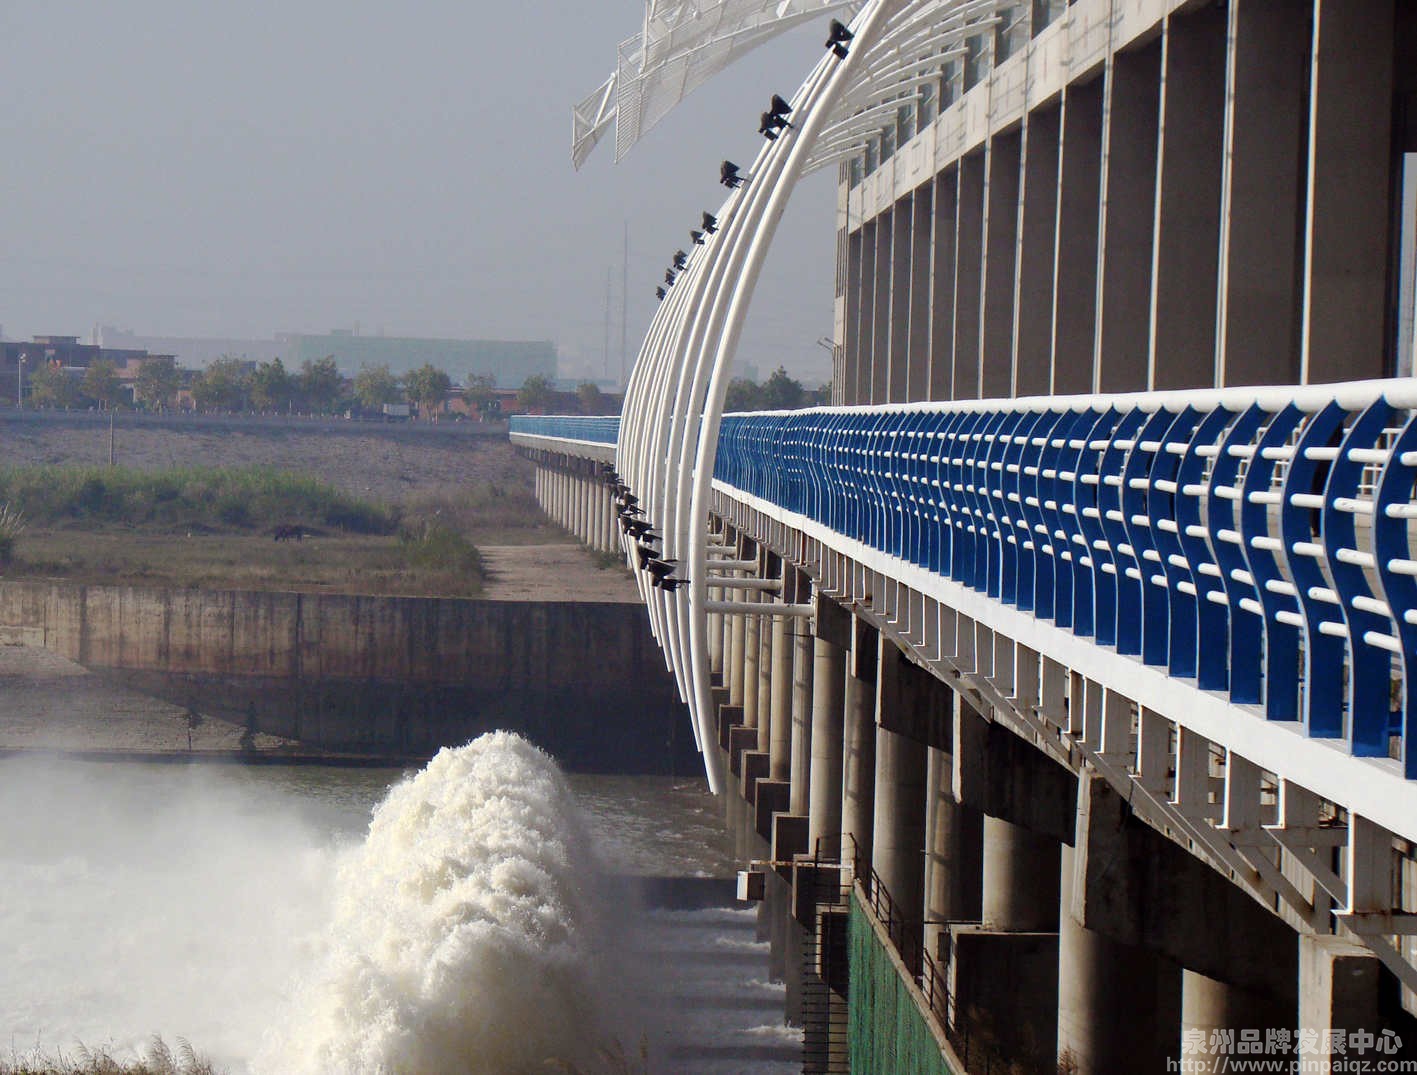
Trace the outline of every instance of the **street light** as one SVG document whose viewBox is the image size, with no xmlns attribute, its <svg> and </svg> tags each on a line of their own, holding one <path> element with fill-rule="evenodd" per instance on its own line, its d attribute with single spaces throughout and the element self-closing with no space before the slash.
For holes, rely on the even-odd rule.
<svg viewBox="0 0 1417 1075">
<path fill-rule="evenodd" d="M 22 352 L 18 357 L 17 368 L 17 392 L 16 403 L 17 409 L 23 410 L 23 372 L 25 364 L 27 360 L 27 354 Z"/>
</svg>

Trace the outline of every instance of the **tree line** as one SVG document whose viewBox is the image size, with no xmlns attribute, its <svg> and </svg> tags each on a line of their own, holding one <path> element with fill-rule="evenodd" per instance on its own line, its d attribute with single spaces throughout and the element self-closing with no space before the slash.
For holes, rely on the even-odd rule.
<svg viewBox="0 0 1417 1075">
<path fill-rule="evenodd" d="M 361 411 L 379 413 L 388 405 L 409 404 L 423 417 L 436 417 L 454 394 L 454 381 L 446 371 L 428 363 L 399 377 L 386 365 L 363 366 L 351 379 L 341 375 L 332 356 L 305 361 L 298 370 L 287 370 L 280 357 L 258 364 L 226 355 L 194 373 L 181 369 L 170 356 L 156 356 L 143 360 L 130 391 L 112 362 L 97 359 L 77 378 L 58 366 L 40 366 L 28 378 L 28 399 L 35 407 L 110 409 L 131 405 L 154 411 L 171 409 L 185 381 L 198 411 L 253 414 L 289 412 L 327 414 Z M 810 390 L 779 366 L 764 383 L 737 377 L 728 386 L 725 405 L 728 411 L 790 410 L 830 403 L 830 385 Z M 619 399 L 602 392 L 594 383 L 582 382 L 573 393 L 557 391 L 550 379 L 538 374 L 527 377 L 516 393 L 515 404 L 520 411 L 595 414 L 618 413 Z M 470 374 L 456 393 L 470 411 L 487 420 L 501 417 L 503 395 L 491 374 Z"/>
<path fill-rule="evenodd" d="M 96 360 L 78 378 L 57 365 L 42 365 L 28 377 L 27 400 L 35 407 L 112 409 L 131 405 L 154 412 L 172 409 L 183 386 L 189 389 L 195 408 L 205 412 L 252 413 L 289 412 L 327 414 L 361 411 L 379 413 L 388 405 L 409 404 L 425 417 L 436 417 L 454 395 L 482 418 L 500 418 L 504 393 L 498 393 L 495 376 L 487 374 L 470 374 L 457 393 L 451 375 L 429 362 L 399 377 L 386 365 L 364 365 L 351 379 L 341 375 L 332 356 L 305 361 L 298 370 L 288 370 L 280 358 L 253 365 L 250 361 L 223 355 L 198 371 L 183 370 L 170 356 L 154 356 L 143 361 L 131 382 L 121 377 L 112 361 Z M 558 392 L 549 378 L 539 374 L 528 376 L 516 393 L 515 407 L 528 412 L 570 407 L 587 414 L 601 414 L 619 405 L 589 381 L 579 386 L 574 394 Z"/>
<path fill-rule="evenodd" d="M 725 411 L 730 412 L 792 410 L 830 404 L 830 384 L 824 384 L 815 390 L 806 389 L 801 382 L 789 376 L 784 367 L 779 366 L 765 382 L 760 383 L 744 378 L 736 378 L 730 382 L 725 395 Z"/>
</svg>

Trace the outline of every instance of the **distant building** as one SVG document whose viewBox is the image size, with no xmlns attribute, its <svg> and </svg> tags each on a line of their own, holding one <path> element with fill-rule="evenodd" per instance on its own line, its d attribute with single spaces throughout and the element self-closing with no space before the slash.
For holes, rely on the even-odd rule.
<svg viewBox="0 0 1417 1075">
<path fill-rule="evenodd" d="M 98 331 L 103 346 L 136 349 L 175 355 L 180 365 L 199 369 L 224 356 L 264 363 L 278 357 L 293 371 L 306 362 L 332 355 L 342 372 L 352 376 L 363 366 L 387 365 L 397 376 L 428 363 L 449 373 L 455 382 L 462 383 L 471 374 L 491 374 L 501 387 L 517 388 L 532 374 L 556 378 L 557 356 L 553 341 L 461 340 L 360 335 L 350 330 L 337 330 L 326 334 L 278 333 L 273 339 L 201 338 L 146 336 L 104 325 Z"/>
<path fill-rule="evenodd" d="M 220 338 L 206 338 L 155 336 L 141 336 L 130 331 L 105 325 L 98 328 L 97 339 L 106 348 L 128 349 L 175 356 L 180 365 L 190 368 L 202 368 L 219 358 L 232 357 L 257 363 L 268 362 L 278 357 L 284 359 L 288 352 L 288 346 L 284 339 Z"/>
<path fill-rule="evenodd" d="M 144 349 L 107 347 L 79 342 L 79 337 L 63 335 L 38 335 L 27 341 L 0 340 L 0 398 L 13 401 L 20 377 L 27 383 L 34 372 L 44 366 L 57 366 L 77 378 L 95 362 L 101 360 L 112 363 L 119 380 L 131 386 L 143 362 L 150 358 L 172 358 L 171 354 L 150 352 Z"/>
<path fill-rule="evenodd" d="M 286 349 L 283 357 L 288 368 L 298 368 L 304 361 L 333 356 L 340 369 L 351 376 L 364 366 L 387 365 L 394 374 L 401 375 L 427 363 L 446 371 L 455 382 L 462 383 L 471 375 L 491 374 L 499 387 L 517 388 L 532 374 L 555 378 L 557 361 L 555 345 L 550 341 L 514 341 L 431 339 L 358 335 L 345 331 L 323 335 L 287 334 L 282 336 Z"/>
</svg>

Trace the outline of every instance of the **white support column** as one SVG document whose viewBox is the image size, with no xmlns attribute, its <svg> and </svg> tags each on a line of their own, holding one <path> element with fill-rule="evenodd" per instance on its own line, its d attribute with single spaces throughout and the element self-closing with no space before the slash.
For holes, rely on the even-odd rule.
<svg viewBox="0 0 1417 1075">
<path fill-rule="evenodd" d="M 789 810 L 796 816 L 809 816 L 813 742 L 814 642 L 812 631 L 807 625 L 794 622 L 792 638 L 793 653 L 792 662 L 790 773 L 791 790 Z"/>
<path fill-rule="evenodd" d="M 774 616 L 770 630 L 770 695 L 769 700 L 770 722 L 769 740 L 765 745 L 770 755 L 770 779 L 777 781 L 790 781 L 792 765 L 793 714 L 793 640 L 792 633 L 795 629 L 789 617 Z"/>
<path fill-rule="evenodd" d="M 818 636 L 813 642 L 814 662 L 812 685 L 812 713 L 808 851 L 813 853 L 820 843 L 827 852 L 835 849 L 825 846 L 836 841 L 842 830 L 842 784 L 844 768 L 844 727 L 846 650 Z"/>
</svg>

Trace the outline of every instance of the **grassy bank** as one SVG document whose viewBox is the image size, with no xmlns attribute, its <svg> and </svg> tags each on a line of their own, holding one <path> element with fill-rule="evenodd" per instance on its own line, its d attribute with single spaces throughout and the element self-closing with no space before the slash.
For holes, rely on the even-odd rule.
<svg viewBox="0 0 1417 1075">
<path fill-rule="evenodd" d="M 479 531 L 502 533 L 531 518 L 520 498 L 481 488 L 445 496 L 426 494 L 404 505 L 387 505 L 352 496 L 314 477 L 264 467 L 175 469 L 159 471 L 63 466 L 0 468 L 0 502 L 23 515 L 23 528 L 15 535 L 3 573 L 8 578 L 57 578 L 72 582 L 245 589 L 292 589 L 385 594 L 473 597 L 482 592 L 483 566 L 472 535 Z M 272 540 L 279 530 L 299 529 L 300 540 Z"/>
<path fill-rule="evenodd" d="M 194 467 L 151 472 L 121 467 L 41 466 L 0 468 L 0 501 L 20 510 L 31 523 L 50 526 L 120 526 L 180 530 L 251 532 L 291 524 L 363 534 L 388 534 L 396 530 L 399 516 L 388 508 L 349 495 L 311 476 L 263 467 L 220 468 Z"/>
</svg>

